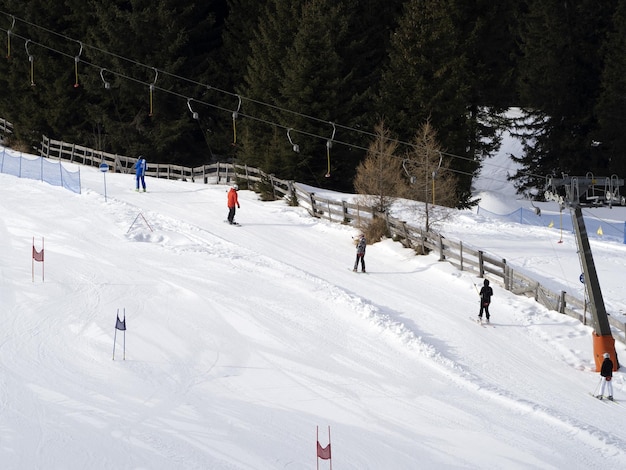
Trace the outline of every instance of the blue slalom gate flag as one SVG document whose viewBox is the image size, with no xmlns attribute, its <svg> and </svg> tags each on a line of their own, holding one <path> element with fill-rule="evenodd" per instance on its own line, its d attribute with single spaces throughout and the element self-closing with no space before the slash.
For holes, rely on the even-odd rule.
<svg viewBox="0 0 626 470">
<path fill-rule="evenodd" d="M 120 320 L 118 315 L 117 317 L 116 326 L 115 328 L 119 330 L 126 330 L 126 328 L 125 317 L 124 320 Z"/>
<path fill-rule="evenodd" d="M 126 329 L 125 308 L 124 311 L 123 320 L 119 320 L 119 308 L 116 315 L 116 322 L 114 335 L 113 356 L 113 360 L 115 360 L 115 350 L 116 344 L 117 330 L 120 330 L 124 332 L 123 337 L 123 357 L 125 361 L 125 333 Z"/>
</svg>

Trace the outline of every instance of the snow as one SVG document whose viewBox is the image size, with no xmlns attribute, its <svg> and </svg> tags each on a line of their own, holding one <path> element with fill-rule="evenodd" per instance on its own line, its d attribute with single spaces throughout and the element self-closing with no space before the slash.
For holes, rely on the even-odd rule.
<svg viewBox="0 0 626 470">
<path fill-rule="evenodd" d="M 316 429 L 325 447 L 330 425 L 333 463 L 335 469 L 561 469 L 624 468 L 626 464 L 626 390 L 623 371 L 614 373 L 616 405 L 589 397 L 600 380 L 593 361 L 591 328 L 571 318 L 547 310 L 529 298 L 515 296 L 493 281 L 492 327 L 482 327 L 470 320 L 479 310 L 475 285 L 483 281 L 431 256 L 419 256 L 388 239 L 367 247 L 368 274 L 352 273 L 356 229 L 310 217 L 303 208 L 291 207 L 282 201 L 262 202 L 252 191 L 240 191 L 239 228 L 226 224 L 226 186 L 148 179 L 148 193 L 135 193 L 133 176 L 107 173 L 104 199 L 104 176 L 96 169 L 82 167 L 80 195 L 36 181 L 0 174 L 1 222 L 0 305 L 5 324 L 0 333 L 0 463 L 7 469 L 295 469 L 316 468 Z M 445 235 L 507 258 L 507 262 L 573 294 L 582 293 L 574 237 L 555 228 L 504 223 L 464 210 L 442 224 Z M 609 312 L 619 316 L 626 308 L 621 282 L 625 267 L 624 244 L 595 237 L 591 246 Z M 506 159 L 488 161 L 476 191 L 488 211 L 503 212 L 524 206 L 502 182 Z M 31 253 L 33 236 L 38 250 L 45 243 L 45 273 L 36 262 L 33 283 Z M 117 311 L 127 322 L 126 334 L 115 329 Z M 612 220 L 625 221 L 624 208 L 613 208 Z M 626 359 L 624 344 L 617 341 L 617 353 Z M 329 461 L 318 461 L 321 469 L 329 468 Z"/>
</svg>

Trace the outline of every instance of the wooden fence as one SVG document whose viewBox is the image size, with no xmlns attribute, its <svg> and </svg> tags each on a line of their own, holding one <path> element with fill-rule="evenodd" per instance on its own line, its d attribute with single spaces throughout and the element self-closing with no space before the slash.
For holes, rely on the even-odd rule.
<svg viewBox="0 0 626 470">
<path fill-rule="evenodd" d="M 419 253 L 436 252 L 440 261 L 448 261 L 460 270 L 469 271 L 482 278 L 487 276 L 500 282 L 505 289 L 515 294 L 528 296 L 547 308 L 577 319 L 586 325 L 594 321 L 586 302 L 563 291 L 554 292 L 532 278 L 516 270 L 503 259 L 446 237 L 434 231 L 425 231 L 385 214 L 387 227 L 393 239 Z M 299 205 L 304 206 L 312 216 L 323 218 L 333 222 L 362 226 L 367 225 L 377 214 L 372 208 L 355 203 L 325 199 L 308 192 L 296 184 L 296 194 Z M 609 322 L 618 332 L 617 339 L 626 343 L 626 323 L 610 315 Z"/>
<path fill-rule="evenodd" d="M 575 318 L 585 324 L 591 322 L 592 318 L 585 302 L 563 291 L 555 292 L 543 286 L 537 281 L 511 267 L 505 260 L 444 236 L 434 231 L 425 231 L 385 214 L 386 223 L 392 238 L 419 253 L 437 252 L 440 260 L 449 262 L 461 270 L 471 272 L 482 278 L 487 276 L 500 282 L 504 288 L 518 295 L 530 296 L 547 308 Z M 372 207 L 356 202 L 338 201 L 320 197 L 294 182 L 280 179 L 249 166 L 226 163 L 219 163 L 192 168 L 168 164 L 148 163 L 147 176 L 211 184 L 246 184 L 257 191 L 262 184 L 269 198 L 278 199 L 284 198 L 291 204 L 303 206 L 314 217 L 323 218 L 333 222 L 358 226 L 365 226 L 378 215 Z M 53 140 L 43 136 L 40 151 L 41 156 L 97 167 L 104 163 L 108 164 L 112 172 L 131 173 L 137 158 L 128 157 L 95 150 L 85 147 Z M 608 316 L 611 326 L 618 330 L 617 339 L 626 342 L 626 323 L 612 316 Z M 9 123 L 0 119 L 0 128 L 12 129 Z"/>
</svg>

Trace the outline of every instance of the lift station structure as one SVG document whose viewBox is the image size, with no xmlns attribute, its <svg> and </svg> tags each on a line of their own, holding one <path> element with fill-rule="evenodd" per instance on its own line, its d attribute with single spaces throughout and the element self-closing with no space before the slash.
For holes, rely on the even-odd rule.
<svg viewBox="0 0 626 470">
<path fill-rule="evenodd" d="M 620 194 L 620 187 L 624 186 L 624 180 L 615 175 L 608 177 L 597 177 L 589 172 L 584 176 L 571 176 L 563 174 L 560 178 L 553 176 L 546 177 L 546 191 L 554 195 L 557 194 L 561 196 L 563 200 L 560 204 L 567 202 L 574 204 L 593 207 L 600 206 L 626 205 L 626 197 Z"/>
</svg>

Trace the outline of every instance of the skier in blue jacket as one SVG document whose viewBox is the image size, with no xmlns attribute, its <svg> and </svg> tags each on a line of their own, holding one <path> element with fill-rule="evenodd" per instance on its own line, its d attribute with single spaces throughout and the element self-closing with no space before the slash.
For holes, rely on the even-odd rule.
<svg viewBox="0 0 626 470">
<path fill-rule="evenodd" d="M 147 164 L 146 160 L 144 156 L 140 156 L 134 166 L 136 173 L 136 191 L 139 191 L 140 187 L 140 182 L 144 192 L 146 192 L 145 175 Z"/>
</svg>

